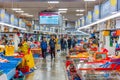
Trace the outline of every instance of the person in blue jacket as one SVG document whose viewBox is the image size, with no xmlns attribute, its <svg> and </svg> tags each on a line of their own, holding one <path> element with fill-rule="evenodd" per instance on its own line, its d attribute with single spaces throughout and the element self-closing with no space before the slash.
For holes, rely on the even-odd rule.
<svg viewBox="0 0 120 80">
<path fill-rule="evenodd" d="M 47 46 L 47 42 L 45 37 L 44 36 L 41 42 L 41 48 L 42 52 L 42 56 L 45 60 L 46 56 Z"/>
<path fill-rule="evenodd" d="M 50 40 L 49 43 L 51 56 L 51 61 L 54 57 L 55 60 L 55 43 L 56 45 L 55 37 L 52 35 Z"/>
</svg>

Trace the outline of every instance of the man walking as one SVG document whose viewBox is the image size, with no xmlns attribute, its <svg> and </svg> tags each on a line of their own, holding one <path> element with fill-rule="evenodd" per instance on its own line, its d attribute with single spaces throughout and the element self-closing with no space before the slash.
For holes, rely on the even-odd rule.
<svg viewBox="0 0 120 80">
<path fill-rule="evenodd" d="M 45 37 L 43 37 L 43 39 L 41 43 L 42 56 L 45 60 L 46 57 L 47 46 L 47 42 Z"/>
<path fill-rule="evenodd" d="M 49 43 L 51 56 L 51 58 L 52 60 L 54 56 L 55 59 L 55 44 L 56 44 L 54 36 L 52 35 L 50 40 Z"/>
</svg>

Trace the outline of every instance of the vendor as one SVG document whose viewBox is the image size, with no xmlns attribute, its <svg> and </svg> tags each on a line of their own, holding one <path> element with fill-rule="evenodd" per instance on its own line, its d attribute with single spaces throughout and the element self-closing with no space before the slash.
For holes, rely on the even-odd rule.
<svg viewBox="0 0 120 80">
<path fill-rule="evenodd" d="M 29 66 L 30 70 L 31 68 L 35 68 L 35 66 L 34 59 L 32 53 L 30 49 L 30 47 L 27 42 L 27 39 L 23 39 L 21 45 L 19 45 L 19 51 L 23 53 L 24 55 L 21 65 L 21 67 L 28 66 Z"/>
</svg>

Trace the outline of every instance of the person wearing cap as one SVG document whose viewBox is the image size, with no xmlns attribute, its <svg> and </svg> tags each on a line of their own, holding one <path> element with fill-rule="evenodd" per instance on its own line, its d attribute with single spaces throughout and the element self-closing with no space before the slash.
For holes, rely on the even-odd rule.
<svg viewBox="0 0 120 80">
<path fill-rule="evenodd" d="M 41 45 L 42 55 L 42 56 L 45 60 L 46 57 L 47 45 L 46 37 L 43 37 L 43 41 L 42 39 L 41 43 L 40 47 Z"/>
</svg>

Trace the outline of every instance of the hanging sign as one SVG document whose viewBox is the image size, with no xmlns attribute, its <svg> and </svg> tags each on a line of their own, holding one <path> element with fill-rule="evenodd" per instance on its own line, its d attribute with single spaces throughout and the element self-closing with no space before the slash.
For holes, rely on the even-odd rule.
<svg viewBox="0 0 120 80">
<path fill-rule="evenodd" d="M 83 16 L 81 19 L 81 26 L 84 26 L 85 24 L 85 18 Z"/>
<path fill-rule="evenodd" d="M 103 18 L 112 14 L 117 11 L 117 0 L 107 0 L 106 2 L 101 5 L 101 18 Z M 119 1 L 120 0 L 118 0 L 118 1 Z"/>
<path fill-rule="evenodd" d="M 22 19 L 19 19 L 19 27 L 22 27 Z"/>
<path fill-rule="evenodd" d="M 117 4 L 118 6 L 118 11 L 120 11 L 120 0 L 118 0 Z"/>
<path fill-rule="evenodd" d="M 0 19 L 3 23 L 4 21 L 5 15 L 5 11 L 6 10 L 2 9 L 0 11 Z"/>
<path fill-rule="evenodd" d="M 100 17 L 100 6 L 99 5 L 95 5 L 93 13 L 93 22 L 98 20 Z"/>
<path fill-rule="evenodd" d="M 89 11 L 87 16 L 86 17 L 86 25 L 91 23 L 92 21 L 92 11 Z"/>
<path fill-rule="evenodd" d="M 2 21 L 9 24 L 10 22 L 10 15 L 7 13 L 5 13 L 4 21 Z"/>
<path fill-rule="evenodd" d="M 17 26 L 18 28 L 19 23 L 18 18 L 14 17 L 14 26 Z"/>
<path fill-rule="evenodd" d="M 10 21 L 11 25 L 14 25 L 14 15 L 12 15 L 14 14 L 10 15 Z"/>
<path fill-rule="evenodd" d="M 111 12 L 113 12 L 117 11 L 117 1 L 120 1 L 118 0 L 110 0 L 111 10 Z"/>
<path fill-rule="evenodd" d="M 22 28 L 25 28 L 26 26 L 26 24 L 23 20 L 22 22 Z"/>
</svg>

